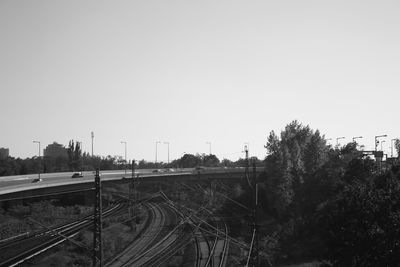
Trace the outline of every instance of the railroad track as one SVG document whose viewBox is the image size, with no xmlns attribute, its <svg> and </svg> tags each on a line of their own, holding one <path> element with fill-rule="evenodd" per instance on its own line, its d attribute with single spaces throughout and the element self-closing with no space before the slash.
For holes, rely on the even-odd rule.
<svg viewBox="0 0 400 267">
<path fill-rule="evenodd" d="M 175 227 L 176 222 L 175 213 L 166 205 L 162 203 L 147 203 L 146 205 L 149 211 L 149 221 L 148 225 L 137 239 L 127 248 L 106 265 L 110 267 L 123 266 L 157 266 L 157 262 L 161 259 L 165 259 L 166 252 L 171 250 L 169 249 L 175 246 L 174 244 L 178 239 L 179 235 L 178 226 Z M 175 226 L 171 229 L 172 226 Z"/>
<path fill-rule="evenodd" d="M 216 266 L 220 267 L 225 266 L 229 244 L 228 228 L 225 222 L 214 216 L 207 208 L 207 204 L 196 210 L 190 210 L 186 208 L 186 211 L 180 210 L 176 207 L 172 201 L 168 199 L 164 193 L 163 196 L 167 202 L 181 217 L 183 221 L 191 225 L 195 243 L 196 254 L 195 267 L 204 267 L 202 266 L 212 267 Z M 194 240 L 190 238 L 190 240 L 183 240 L 180 249 Z M 207 222 L 207 217 L 209 217 L 213 221 L 215 225 Z M 208 212 L 208 216 L 202 216 L 200 214 L 204 211 Z"/>
<path fill-rule="evenodd" d="M 227 224 L 223 221 L 216 218 L 214 219 L 215 226 L 208 222 L 207 225 L 202 226 L 202 222 L 199 223 L 197 231 L 195 233 L 196 253 L 197 259 L 196 257 L 195 267 L 220 267 L 224 266 L 226 261 L 228 249 L 229 242 Z"/>
<path fill-rule="evenodd" d="M 212 255 L 211 253 L 209 257 L 211 257 L 210 264 L 205 266 L 222 267 L 223 267 L 226 261 L 227 254 L 228 250 L 229 239 L 228 238 L 228 231 L 226 223 L 223 221 L 218 221 L 217 224 L 217 229 L 215 235 L 215 237 L 212 249 Z"/>
<path fill-rule="evenodd" d="M 128 262 L 131 261 L 134 256 L 132 255 L 137 255 L 147 248 L 154 239 L 160 230 L 160 226 L 163 220 L 161 217 L 161 212 L 157 205 L 153 203 L 147 203 L 143 205 L 147 209 L 148 213 L 148 219 L 145 224 L 145 226 L 142 230 L 137 236 L 135 241 L 129 246 L 106 264 L 106 266 L 122 266 Z"/>
<path fill-rule="evenodd" d="M 0 246 L 1 253 L 0 256 L 0 266 L 15 266 L 36 256 L 65 241 L 69 238 L 71 238 L 78 234 L 83 229 L 92 226 L 92 220 L 93 216 L 90 215 L 74 222 L 65 224 L 54 228 L 31 234 L 27 234 L 26 236 L 22 236 L 5 243 Z M 126 209 L 126 204 L 119 203 L 103 212 L 104 218 L 118 214 Z"/>
</svg>

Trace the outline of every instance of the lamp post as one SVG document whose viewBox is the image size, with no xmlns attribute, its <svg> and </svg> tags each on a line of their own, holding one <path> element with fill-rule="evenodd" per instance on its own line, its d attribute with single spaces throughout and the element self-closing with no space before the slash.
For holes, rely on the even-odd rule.
<svg viewBox="0 0 400 267">
<path fill-rule="evenodd" d="M 156 141 L 155 144 L 155 164 L 157 164 L 157 154 L 158 152 L 157 148 L 158 144 L 162 143 L 160 141 Z"/>
<path fill-rule="evenodd" d="M 40 156 L 41 156 L 40 152 L 41 148 L 40 149 L 41 145 L 40 141 L 33 141 L 33 143 L 38 143 L 39 151 L 38 150 L 39 154 L 38 152 L 39 157 L 38 155 L 39 159 L 39 165 L 38 178 L 40 179 L 41 166 L 40 161 Z"/>
<path fill-rule="evenodd" d="M 393 159 L 393 145 L 394 147 L 393 141 L 396 141 L 396 139 L 391 139 L 391 156 Z"/>
<path fill-rule="evenodd" d="M 387 137 L 387 135 L 378 135 L 380 136 L 375 136 L 375 151 L 377 151 L 377 149 L 379 142 L 378 138 L 383 137 Z"/>
<path fill-rule="evenodd" d="M 345 137 L 339 137 L 337 138 L 336 139 L 336 146 L 340 145 L 339 144 L 339 140 L 341 139 L 345 139 Z"/>
<path fill-rule="evenodd" d="M 169 165 L 169 142 L 164 142 L 164 144 L 167 144 L 168 148 L 168 161 L 167 161 Z"/>
<path fill-rule="evenodd" d="M 94 133 L 92 130 L 91 135 L 91 155 L 93 159 L 93 145 Z"/>
<path fill-rule="evenodd" d="M 122 142 L 120 143 L 125 145 L 125 175 L 127 172 L 127 142 L 125 141 L 120 141 Z"/>
<path fill-rule="evenodd" d="M 205 143 L 209 145 L 209 153 L 211 156 L 211 142 L 210 143 L 209 141 Z"/>
</svg>

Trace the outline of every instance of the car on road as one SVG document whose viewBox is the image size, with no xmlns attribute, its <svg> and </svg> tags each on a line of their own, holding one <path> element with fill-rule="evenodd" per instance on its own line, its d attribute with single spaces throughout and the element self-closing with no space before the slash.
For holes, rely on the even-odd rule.
<svg viewBox="0 0 400 267">
<path fill-rule="evenodd" d="M 37 179 L 33 179 L 32 182 L 33 183 L 41 182 L 42 180 L 42 178 L 35 178 Z"/>
<path fill-rule="evenodd" d="M 196 166 L 192 171 L 193 174 L 199 174 L 204 172 L 205 171 L 205 167 L 201 166 Z"/>
<path fill-rule="evenodd" d="M 70 177 L 73 178 L 79 178 L 83 177 L 83 176 L 82 172 L 77 172 L 73 173 L 74 174 Z"/>
</svg>

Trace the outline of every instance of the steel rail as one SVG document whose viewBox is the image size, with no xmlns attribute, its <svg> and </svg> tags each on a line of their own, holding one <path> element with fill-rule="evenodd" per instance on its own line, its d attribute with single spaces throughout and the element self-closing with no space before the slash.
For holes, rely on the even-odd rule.
<svg viewBox="0 0 400 267">
<path fill-rule="evenodd" d="M 67 240 L 66 238 L 53 233 L 58 231 L 58 232 L 69 238 L 73 237 L 77 234 L 83 229 L 91 226 L 91 220 L 87 218 L 84 218 L 77 221 L 78 222 L 69 223 L 65 225 L 57 227 L 51 230 L 46 230 L 36 235 L 29 237 L 30 240 L 24 240 L 25 244 L 33 243 L 37 243 L 37 245 L 33 245 L 31 248 L 25 249 L 21 252 L 0 262 L 0 266 L 14 266 L 23 262 L 33 257 L 38 255 L 43 252 Z M 118 204 L 112 207 L 102 214 L 107 217 L 112 215 L 122 210 L 124 205 Z M 7 247 L 18 244 L 14 242 Z M 2 250 L 7 249 L 6 246 L 3 246 Z M 20 245 L 19 250 L 24 248 Z"/>
</svg>

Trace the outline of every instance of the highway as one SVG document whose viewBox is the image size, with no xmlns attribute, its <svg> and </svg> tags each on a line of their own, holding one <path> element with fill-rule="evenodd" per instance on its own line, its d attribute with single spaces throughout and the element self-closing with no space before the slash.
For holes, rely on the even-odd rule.
<svg viewBox="0 0 400 267">
<path fill-rule="evenodd" d="M 38 182 L 33 181 L 38 178 L 38 174 L 34 174 L 13 176 L 6 176 L 0 177 L 0 195 L 3 194 L 10 193 L 22 190 L 26 190 L 46 187 L 57 186 L 80 183 L 86 183 L 94 180 L 94 172 L 90 171 L 82 172 L 83 177 L 77 178 L 72 178 L 73 172 L 51 173 L 44 173 L 40 175 L 42 181 Z M 192 174 L 193 168 L 190 169 L 177 169 L 173 171 L 158 169 L 159 172 L 153 173 L 154 169 L 141 169 L 135 170 L 135 176 L 139 175 L 140 177 L 169 175 L 180 174 Z M 124 177 L 130 178 L 132 174 L 130 169 L 125 175 L 125 170 L 106 170 L 100 171 L 101 179 L 103 181 L 120 179 Z"/>
<path fill-rule="evenodd" d="M 33 181 L 38 178 L 38 174 L 34 174 L 13 176 L 6 176 L 0 177 L 0 195 L 18 192 L 28 190 L 40 189 L 70 185 L 87 184 L 94 181 L 94 172 L 90 171 L 83 172 L 83 177 L 77 178 L 71 178 L 74 172 L 52 173 L 44 173 L 40 175 L 42 181 L 36 182 Z M 185 175 L 210 174 L 224 175 L 232 173 L 237 175 L 244 172 L 244 168 L 226 168 L 217 167 L 213 168 L 203 168 L 199 170 L 194 168 L 172 169 L 141 169 L 135 170 L 135 176 L 139 175 L 140 178 L 152 177 L 154 178 L 166 176 L 171 177 L 178 175 L 180 176 Z M 100 172 L 102 182 L 103 181 L 118 180 L 124 177 L 129 178 L 131 177 L 131 170 L 128 170 L 126 174 L 124 170 L 105 170 Z M 263 169 L 258 167 L 257 172 L 261 171 Z"/>
</svg>

